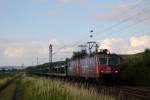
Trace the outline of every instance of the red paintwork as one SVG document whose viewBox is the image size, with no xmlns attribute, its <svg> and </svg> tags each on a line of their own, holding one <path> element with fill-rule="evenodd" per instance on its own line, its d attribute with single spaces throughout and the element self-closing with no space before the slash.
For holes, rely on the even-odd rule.
<svg viewBox="0 0 150 100">
<path fill-rule="evenodd" d="M 76 63 L 75 69 L 75 73 L 78 77 L 80 74 L 80 60 L 78 59 Z"/>
<path fill-rule="evenodd" d="M 99 74 L 99 69 L 97 64 L 96 63 L 96 56 L 94 56 L 92 60 L 94 64 L 93 65 L 93 71 L 94 77 L 98 76 Z"/>
<path fill-rule="evenodd" d="M 102 74 L 110 74 L 108 73 L 113 74 L 118 74 L 119 71 L 119 66 L 117 65 L 99 65 L 99 70 L 100 74 L 99 72 L 100 76 Z M 114 71 L 118 71 L 117 73 Z M 102 71 L 103 71 L 103 72 L 102 73 Z"/>
<path fill-rule="evenodd" d="M 91 62 L 92 62 L 90 66 L 91 68 L 92 66 L 92 72 L 89 74 L 87 71 L 87 74 L 85 76 L 88 77 L 88 75 L 90 75 L 93 77 L 99 77 L 101 75 L 108 74 L 117 75 L 118 74 L 120 70 L 118 69 L 120 68 L 119 65 L 104 65 L 98 64 L 98 61 L 97 63 L 96 59 L 98 55 L 93 55 L 95 56 L 91 57 Z M 74 66 L 73 71 L 72 71 L 74 76 L 84 76 L 83 74 L 84 73 L 80 71 L 84 71 L 82 69 L 83 66 L 80 66 L 83 64 L 79 64 L 82 62 L 80 60 L 82 59 L 76 59 L 75 62 Z M 86 68 L 87 70 L 89 69 L 87 68 Z M 88 64 L 87 65 L 89 68 Z"/>
</svg>

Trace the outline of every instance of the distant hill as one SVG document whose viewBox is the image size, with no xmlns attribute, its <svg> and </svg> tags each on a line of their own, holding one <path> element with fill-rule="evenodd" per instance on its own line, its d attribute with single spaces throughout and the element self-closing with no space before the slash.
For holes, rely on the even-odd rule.
<svg viewBox="0 0 150 100">
<path fill-rule="evenodd" d="M 149 85 L 150 83 L 150 49 L 146 49 L 144 52 L 130 55 L 121 55 L 121 72 L 120 77 L 121 81 L 134 84 Z"/>
</svg>

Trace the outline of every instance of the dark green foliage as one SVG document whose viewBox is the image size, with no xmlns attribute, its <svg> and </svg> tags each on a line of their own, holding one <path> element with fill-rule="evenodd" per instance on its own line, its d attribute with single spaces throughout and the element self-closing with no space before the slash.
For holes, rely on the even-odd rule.
<svg viewBox="0 0 150 100">
<path fill-rule="evenodd" d="M 150 50 L 148 49 L 146 49 L 145 52 L 137 54 L 125 56 L 126 55 L 122 56 L 121 65 L 121 73 L 120 77 L 121 81 L 131 84 L 135 84 L 148 85 L 150 84 Z"/>
<path fill-rule="evenodd" d="M 66 58 L 65 61 L 66 63 L 71 60 L 68 58 Z"/>
</svg>

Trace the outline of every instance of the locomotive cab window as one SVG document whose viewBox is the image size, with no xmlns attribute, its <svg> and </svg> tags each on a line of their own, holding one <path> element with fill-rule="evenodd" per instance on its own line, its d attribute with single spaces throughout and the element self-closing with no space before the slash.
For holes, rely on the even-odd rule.
<svg viewBox="0 0 150 100">
<path fill-rule="evenodd" d="M 107 63 L 107 59 L 109 58 L 106 57 L 102 57 L 104 58 L 99 58 L 99 64 L 106 65 Z"/>
<path fill-rule="evenodd" d="M 109 61 L 109 64 L 114 65 L 119 65 L 120 63 L 120 58 L 116 56 L 115 57 L 111 57 Z"/>
</svg>

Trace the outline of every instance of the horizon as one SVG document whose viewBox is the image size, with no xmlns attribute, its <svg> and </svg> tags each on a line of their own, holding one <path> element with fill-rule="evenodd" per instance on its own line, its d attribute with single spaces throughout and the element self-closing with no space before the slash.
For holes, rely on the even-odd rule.
<svg viewBox="0 0 150 100">
<path fill-rule="evenodd" d="M 18 69 L 23 69 L 29 67 L 34 66 L 32 67 L 36 67 L 36 66 L 44 64 L 49 63 L 49 61 L 45 62 L 44 62 L 37 65 L 38 64 L 32 65 L 12 65 L 14 66 L 10 65 L 3 65 L 1 66 L 0 64 L 0 68 L 6 68 L 4 67 L 9 68 L 10 67 Z M 148 49 L 150 50 L 149 48 L 147 48 L 143 51 L 132 54 L 122 54 L 113 53 L 111 54 L 115 54 L 123 56 L 125 56 L 128 55 L 126 56 L 133 55 L 144 53 L 145 50 Z M 60 60 L 54 61 L 53 62 L 65 61 L 65 58 L 64 60 Z M 74 51 L 73 50 L 73 52 L 74 52 Z M 70 56 L 70 58 L 71 58 L 71 57 Z M 22 67 L 23 67 L 24 68 L 22 68 Z"/>
</svg>

